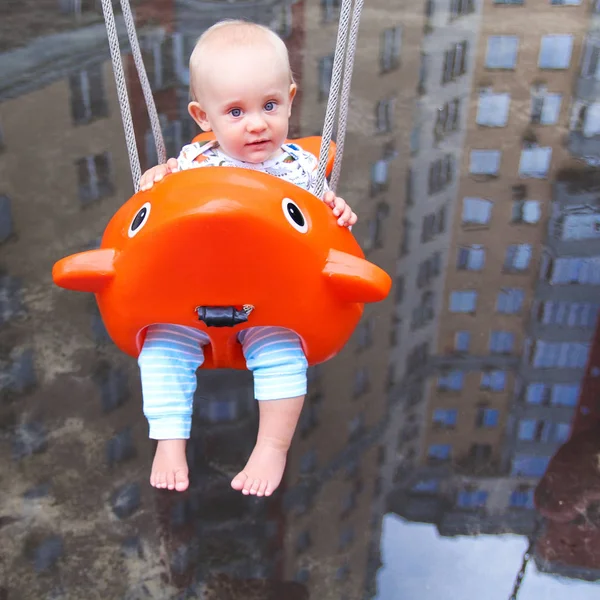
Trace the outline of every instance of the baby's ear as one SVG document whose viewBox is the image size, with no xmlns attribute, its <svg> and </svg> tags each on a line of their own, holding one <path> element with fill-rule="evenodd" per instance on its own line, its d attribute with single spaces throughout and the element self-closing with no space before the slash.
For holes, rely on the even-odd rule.
<svg viewBox="0 0 600 600">
<path fill-rule="evenodd" d="M 295 83 L 291 83 L 293 84 L 290 84 L 289 92 L 289 96 L 290 104 L 292 103 L 294 99 L 297 92 L 297 86 Z"/>
<path fill-rule="evenodd" d="M 292 116 L 291 115 L 291 110 L 294 98 L 295 98 L 297 91 L 297 86 L 295 83 L 291 83 L 293 84 L 290 84 L 289 93 L 289 104 L 288 117 Z"/>
<path fill-rule="evenodd" d="M 188 104 L 188 111 L 190 115 L 203 131 L 211 131 L 212 129 L 209 122 L 207 114 L 201 106 L 197 101 L 193 101 Z"/>
</svg>

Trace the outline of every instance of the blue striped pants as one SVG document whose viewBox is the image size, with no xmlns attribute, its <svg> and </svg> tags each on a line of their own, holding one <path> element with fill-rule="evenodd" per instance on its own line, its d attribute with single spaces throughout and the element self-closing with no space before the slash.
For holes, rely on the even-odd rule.
<svg viewBox="0 0 600 600">
<path fill-rule="evenodd" d="M 205 332 L 185 326 L 168 324 L 157 324 L 149 327 L 143 347 L 138 359 L 140 369 L 143 399 L 143 410 L 149 424 L 149 437 L 153 439 L 188 439 L 190 435 L 194 394 L 197 382 L 196 371 L 204 362 L 203 346 L 211 342 Z M 248 369 L 253 372 L 255 395 L 256 400 L 275 400 L 305 395 L 307 388 L 307 362 L 298 336 L 290 330 L 277 327 L 257 327 L 241 331 L 239 336 Z"/>
</svg>

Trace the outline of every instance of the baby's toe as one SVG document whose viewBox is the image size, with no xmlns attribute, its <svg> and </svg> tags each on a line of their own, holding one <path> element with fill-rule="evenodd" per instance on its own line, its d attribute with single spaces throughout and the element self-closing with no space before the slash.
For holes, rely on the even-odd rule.
<svg viewBox="0 0 600 600">
<path fill-rule="evenodd" d="M 189 479 L 186 473 L 182 471 L 177 471 L 175 474 L 175 489 L 178 491 L 185 491 L 189 484 Z"/>
<path fill-rule="evenodd" d="M 262 480 L 260 485 L 257 491 L 257 496 L 264 496 L 268 485 L 268 480 Z"/>
<path fill-rule="evenodd" d="M 166 482 L 166 486 L 169 490 L 173 490 L 175 487 L 175 476 L 174 472 L 170 471 L 166 474 L 165 480 Z"/>
<path fill-rule="evenodd" d="M 242 472 L 241 472 L 232 480 L 231 484 L 232 488 L 239 491 L 243 489 L 246 483 L 248 478 L 246 474 Z"/>
<path fill-rule="evenodd" d="M 248 477 L 245 482 L 243 488 L 242 492 L 247 495 L 251 493 L 251 490 L 254 484 L 254 479 L 252 479 Z"/>
</svg>

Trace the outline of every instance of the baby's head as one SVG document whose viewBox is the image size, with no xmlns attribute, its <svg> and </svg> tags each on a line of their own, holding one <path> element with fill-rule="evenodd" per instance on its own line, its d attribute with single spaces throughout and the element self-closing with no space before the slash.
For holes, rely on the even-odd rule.
<svg viewBox="0 0 600 600">
<path fill-rule="evenodd" d="M 276 34 L 264 26 L 242 21 L 222 21 L 208 29 L 199 39 L 190 58 L 190 87 L 191 101 L 188 108 L 191 116 L 204 131 L 213 131 L 223 150 L 233 158 L 253 163 L 262 162 L 277 154 L 288 133 L 288 126 L 292 103 L 296 89 L 285 44 Z"/>
</svg>

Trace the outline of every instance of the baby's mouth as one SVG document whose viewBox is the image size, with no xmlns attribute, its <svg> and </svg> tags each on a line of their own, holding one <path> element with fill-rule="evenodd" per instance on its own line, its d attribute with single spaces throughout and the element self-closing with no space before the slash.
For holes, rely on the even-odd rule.
<svg viewBox="0 0 600 600">
<path fill-rule="evenodd" d="M 246 145 L 250 146 L 258 146 L 263 145 L 269 142 L 269 140 L 267 139 L 261 139 L 263 140 L 259 140 L 251 142 Z"/>
</svg>

